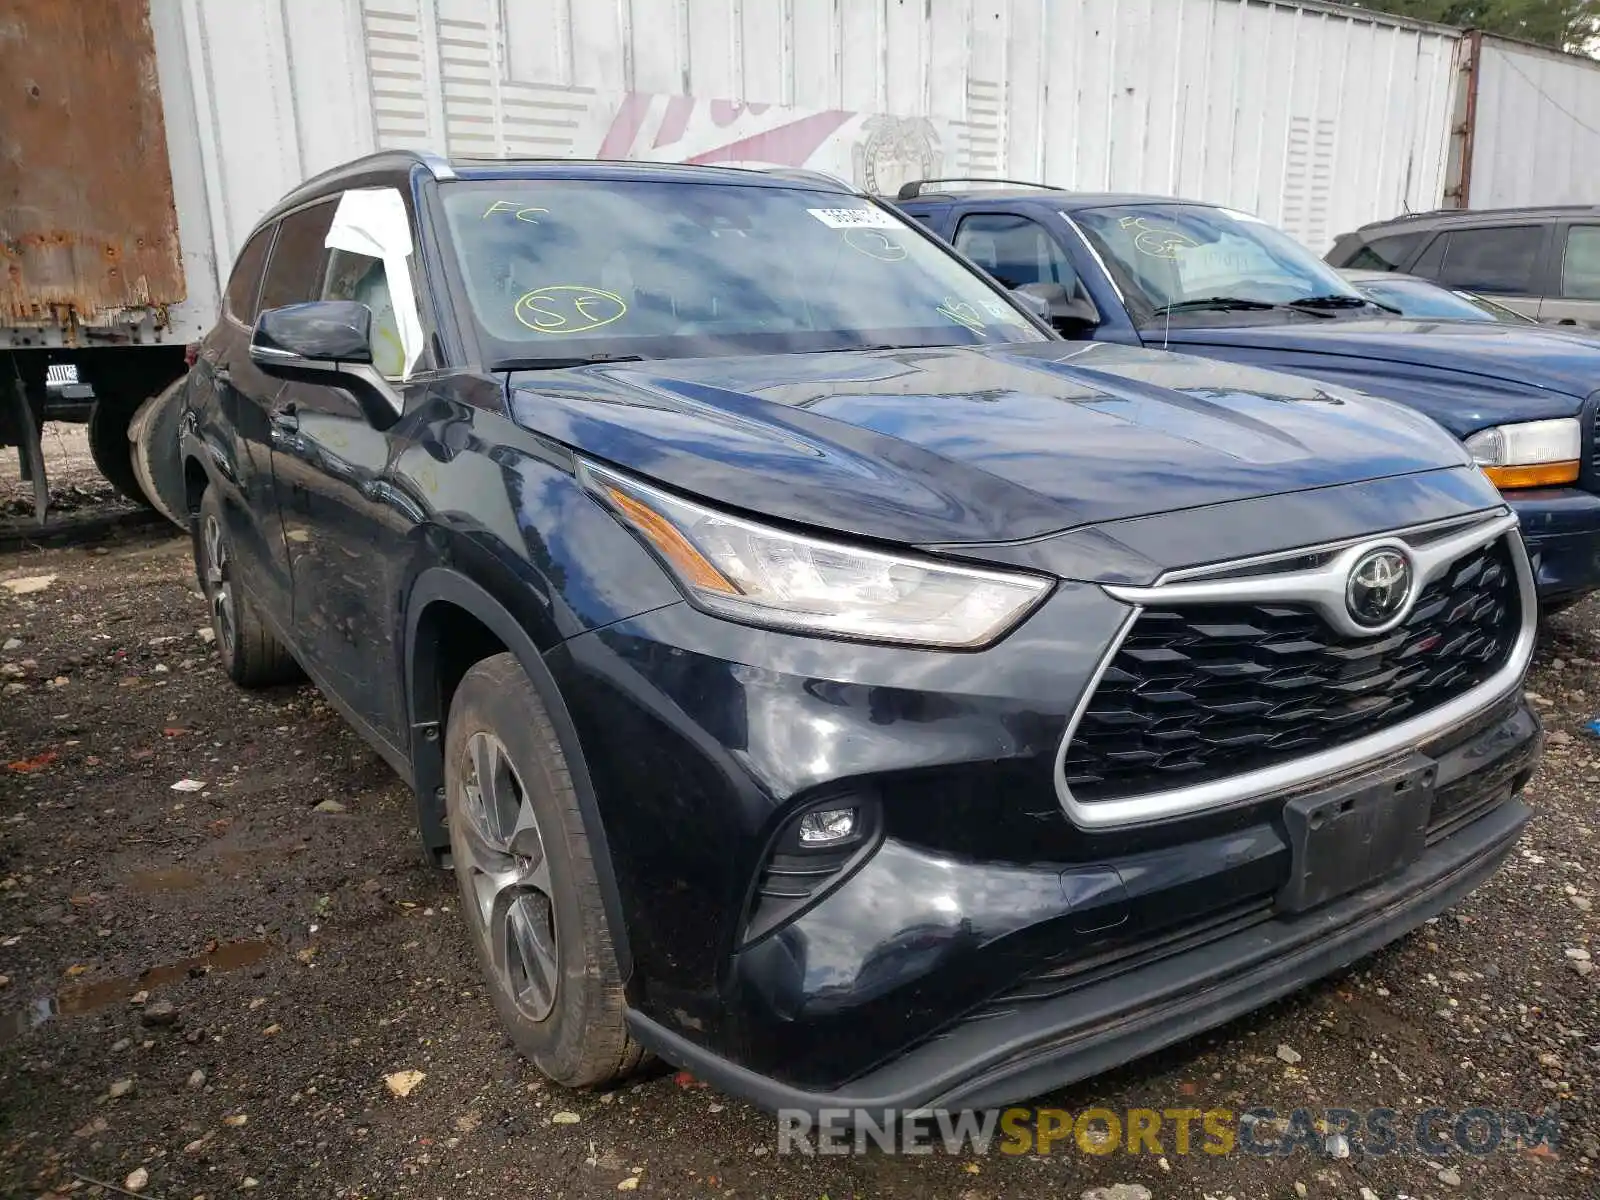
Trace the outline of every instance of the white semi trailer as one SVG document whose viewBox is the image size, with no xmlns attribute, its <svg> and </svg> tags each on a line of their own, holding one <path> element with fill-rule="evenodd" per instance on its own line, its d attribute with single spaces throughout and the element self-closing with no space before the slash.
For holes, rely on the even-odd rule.
<svg viewBox="0 0 1600 1200">
<path fill-rule="evenodd" d="M 909 177 L 1008 176 L 1074 187 L 1189 195 L 1252 210 L 1322 251 L 1336 232 L 1404 210 L 1436 207 L 1445 188 L 1458 33 L 1310 0 L 69 0 L 8 0 L 0 9 L 0 443 L 19 446 L 45 504 L 37 431 L 43 419 L 89 416 L 92 449 L 104 473 L 130 496 L 144 495 L 126 433 L 138 407 L 184 374 L 186 348 L 211 325 L 231 259 L 262 212 L 306 176 L 378 148 L 428 149 L 455 156 L 618 157 L 824 169 L 890 195 Z"/>
</svg>

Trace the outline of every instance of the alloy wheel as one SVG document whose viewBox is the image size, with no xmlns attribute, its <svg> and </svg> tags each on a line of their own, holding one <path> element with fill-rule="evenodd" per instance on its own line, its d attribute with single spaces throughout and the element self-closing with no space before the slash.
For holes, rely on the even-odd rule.
<svg viewBox="0 0 1600 1200">
<path fill-rule="evenodd" d="M 203 542 L 205 558 L 205 585 L 208 596 L 214 634 L 225 657 L 231 658 L 237 645 L 237 628 L 234 597 L 230 580 L 228 544 L 216 515 L 206 515 L 203 527 Z"/>
<path fill-rule="evenodd" d="M 529 795 L 503 743 L 490 732 L 478 732 L 469 737 L 461 811 L 464 828 L 452 829 L 452 849 L 471 884 L 470 892 L 477 904 L 488 959 L 500 983 L 520 1011 L 533 1021 L 543 1021 L 554 1007 L 559 986 L 558 934 L 548 859 Z"/>
</svg>

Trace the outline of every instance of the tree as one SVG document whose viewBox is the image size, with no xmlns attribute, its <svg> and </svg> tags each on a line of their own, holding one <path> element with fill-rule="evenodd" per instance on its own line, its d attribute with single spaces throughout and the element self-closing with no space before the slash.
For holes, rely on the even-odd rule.
<svg viewBox="0 0 1600 1200">
<path fill-rule="evenodd" d="M 1584 54 L 1600 30 L 1600 0 L 1352 0 L 1355 6 L 1429 22 L 1476 29 Z"/>
</svg>

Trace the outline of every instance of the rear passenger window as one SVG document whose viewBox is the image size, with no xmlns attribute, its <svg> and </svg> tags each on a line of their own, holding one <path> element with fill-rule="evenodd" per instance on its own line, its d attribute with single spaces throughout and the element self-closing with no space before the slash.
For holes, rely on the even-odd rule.
<svg viewBox="0 0 1600 1200">
<path fill-rule="evenodd" d="M 330 201 L 294 213 L 282 219 L 278 237 L 273 247 L 260 297 L 260 311 L 315 299 L 319 293 L 327 253 L 324 244 L 335 209 L 334 202 Z"/>
<path fill-rule="evenodd" d="M 1536 263 L 1544 232 L 1540 226 L 1505 226 L 1450 231 L 1442 237 L 1445 242 L 1443 263 L 1437 278 L 1446 286 L 1476 291 L 1527 294 L 1533 292 Z"/>
<path fill-rule="evenodd" d="M 225 308 L 229 315 L 246 325 L 253 325 L 256 313 L 256 302 L 262 279 L 262 271 L 271 242 L 274 227 L 269 225 L 256 233 L 247 243 L 237 259 L 225 293 Z"/>
<path fill-rule="evenodd" d="M 1366 242 L 1341 266 L 1354 269 L 1398 271 L 1415 252 L 1426 234 L 1418 232 L 1376 238 Z"/>
<path fill-rule="evenodd" d="M 1600 226 L 1573 226 L 1568 231 L 1563 257 L 1562 278 L 1562 296 L 1567 299 L 1600 300 Z"/>
</svg>

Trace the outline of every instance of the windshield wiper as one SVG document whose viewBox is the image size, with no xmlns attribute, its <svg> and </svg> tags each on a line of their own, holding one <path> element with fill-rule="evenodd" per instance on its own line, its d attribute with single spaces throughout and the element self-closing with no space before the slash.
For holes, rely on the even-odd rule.
<svg viewBox="0 0 1600 1200">
<path fill-rule="evenodd" d="M 1191 299 L 1172 303 L 1158 307 L 1153 310 L 1153 316 L 1162 316 L 1190 311 L 1269 311 L 1279 306 L 1275 304 L 1240 297 L 1220 296 Z"/>
<path fill-rule="evenodd" d="M 1396 312 L 1400 311 L 1364 297 L 1334 294 L 1319 296 L 1312 296 L 1286 302 L 1287 306 L 1293 308 L 1301 308 L 1313 311 L 1321 309 L 1345 309 L 1375 305 Z"/>
<path fill-rule="evenodd" d="M 609 364 L 646 361 L 640 355 L 614 355 L 598 353 L 586 356 L 556 357 L 544 357 L 500 360 L 493 364 L 492 370 L 557 370 L 589 365 Z"/>
</svg>

